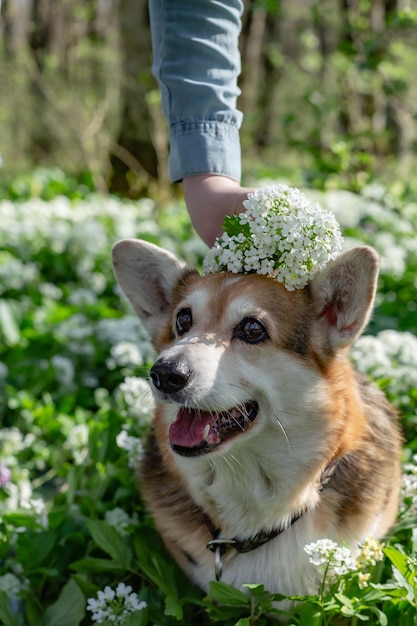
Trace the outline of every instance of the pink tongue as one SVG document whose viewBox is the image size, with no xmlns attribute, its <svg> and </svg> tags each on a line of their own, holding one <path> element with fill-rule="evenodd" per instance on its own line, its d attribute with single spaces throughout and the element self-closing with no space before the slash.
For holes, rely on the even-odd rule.
<svg viewBox="0 0 417 626">
<path fill-rule="evenodd" d="M 170 425 L 169 436 L 171 445 L 175 445 L 192 448 L 201 444 L 203 440 L 203 434 L 207 425 L 212 426 L 215 422 L 218 416 L 216 413 L 212 413 L 201 411 L 197 412 L 193 410 L 179 409 L 176 421 Z"/>
</svg>

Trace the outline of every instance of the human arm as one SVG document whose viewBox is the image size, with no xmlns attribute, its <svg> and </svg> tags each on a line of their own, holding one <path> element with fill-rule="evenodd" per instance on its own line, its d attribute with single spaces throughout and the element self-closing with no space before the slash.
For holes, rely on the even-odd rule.
<svg viewBox="0 0 417 626">
<path fill-rule="evenodd" d="M 169 169 L 170 177 L 173 182 L 183 181 L 186 205 L 196 230 L 208 245 L 212 245 L 214 238 L 222 232 L 221 226 L 225 215 L 243 210 L 241 203 L 248 191 L 240 187 L 241 167 L 241 158 L 239 130 L 243 116 L 237 108 L 237 98 L 240 92 L 237 83 L 240 67 L 240 56 L 238 44 L 243 6 L 241 0 L 191 0 L 149 0 L 153 47 L 153 71 L 160 85 L 163 109 L 168 122 L 170 143 Z"/>
</svg>

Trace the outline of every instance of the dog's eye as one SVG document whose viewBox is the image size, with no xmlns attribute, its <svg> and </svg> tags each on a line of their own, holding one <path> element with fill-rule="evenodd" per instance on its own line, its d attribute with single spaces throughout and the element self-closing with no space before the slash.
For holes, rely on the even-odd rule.
<svg viewBox="0 0 417 626">
<path fill-rule="evenodd" d="M 192 326 L 192 313 L 190 308 L 184 308 L 179 311 L 177 315 L 176 322 L 176 329 L 178 336 L 182 335 L 190 330 Z"/>
<path fill-rule="evenodd" d="M 260 321 L 255 318 L 245 318 L 240 322 L 234 330 L 233 337 L 240 339 L 248 343 L 254 344 L 259 343 L 269 338 L 268 334 L 264 325 Z"/>
</svg>

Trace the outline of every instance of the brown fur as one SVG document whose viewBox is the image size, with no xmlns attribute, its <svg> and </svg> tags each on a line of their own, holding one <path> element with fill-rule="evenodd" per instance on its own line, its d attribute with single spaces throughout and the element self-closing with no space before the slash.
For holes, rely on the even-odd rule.
<svg viewBox="0 0 417 626">
<path fill-rule="evenodd" d="M 267 276 L 219 274 L 201 277 L 169 254 L 147 243 L 126 241 L 116 245 L 114 256 L 116 276 L 135 308 L 148 327 L 161 360 L 192 368 L 192 392 L 186 389 L 166 398 L 159 391 L 152 432 L 149 438 L 142 468 L 142 488 L 147 504 L 170 551 L 188 574 L 205 588 L 214 575 L 213 554 L 205 548 L 216 530 L 222 537 L 251 536 L 302 514 L 288 529 L 266 545 L 243 555 L 230 548 L 223 557 L 227 582 L 264 582 L 271 591 L 292 594 L 314 591 L 315 578 L 301 547 L 306 543 L 325 537 L 354 545 L 369 533 L 381 537 L 395 520 L 398 503 L 401 440 L 396 413 L 378 388 L 353 371 L 347 352 L 368 321 L 374 296 L 377 272 L 377 257 L 369 248 L 358 248 L 343 255 L 305 289 L 290 292 Z M 175 418 L 175 405 L 201 398 L 201 410 L 224 411 L 232 402 L 215 393 L 217 388 L 242 395 L 244 403 L 252 399 L 260 401 L 260 415 L 243 431 L 205 456 L 183 459 L 172 450 L 169 437 L 170 424 Z M 257 319 L 268 329 L 268 339 L 252 345 L 234 337 L 237 322 L 247 316 Z M 192 331 L 177 337 L 176 314 L 186 306 L 193 310 Z M 218 358 L 217 369 L 206 371 L 214 380 L 203 394 L 206 383 L 204 363 L 207 354 L 207 365 Z M 277 414 L 284 426 L 266 413 L 269 393 L 277 404 Z M 251 493 L 245 493 L 245 481 L 253 481 Z M 294 397 L 294 416 L 286 407 Z M 234 516 L 232 504 L 235 500 L 239 516 Z M 333 473 L 321 484 L 330 466 Z M 259 399 L 253 396 L 259 386 Z"/>
</svg>

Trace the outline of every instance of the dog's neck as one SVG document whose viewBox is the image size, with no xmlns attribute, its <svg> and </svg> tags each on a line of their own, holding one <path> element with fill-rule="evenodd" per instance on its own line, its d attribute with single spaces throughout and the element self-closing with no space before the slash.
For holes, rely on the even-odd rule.
<svg viewBox="0 0 417 626">
<path fill-rule="evenodd" d="M 213 525 L 222 530 L 222 536 L 247 538 L 255 535 L 264 529 L 272 529 L 278 526 L 287 526 L 296 515 L 315 506 L 319 497 L 320 477 L 329 460 L 320 449 L 321 462 L 316 462 L 317 455 L 307 455 L 306 450 L 294 440 L 294 448 L 289 449 L 288 442 L 281 436 L 277 440 L 277 444 L 271 448 L 274 437 L 268 432 L 250 442 L 250 445 L 235 445 L 232 450 L 214 458 L 194 459 L 190 468 L 190 459 L 186 459 L 184 463 L 178 458 L 180 468 L 186 473 L 188 486 L 194 499 L 205 512 L 210 511 Z M 316 451 L 321 448 L 322 439 L 316 435 L 317 439 L 315 446 Z"/>
<path fill-rule="evenodd" d="M 221 528 L 216 528 L 211 519 L 206 513 L 202 513 L 203 518 L 212 537 L 212 538 L 207 544 L 207 548 L 211 550 L 215 555 L 215 571 L 216 579 L 220 580 L 222 575 L 223 565 L 222 557 L 228 550 L 232 549 L 240 553 L 245 553 L 253 551 L 267 543 L 284 532 L 298 520 L 307 510 L 294 514 L 287 524 L 283 524 L 270 529 L 260 530 L 256 535 L 242 539 L 238 537 L 230 538 L 224 537 Z M 319 488 L 320 492 L 324 490 L 330 482 L 339 462 L 339 459 L 333 459 L 328 463 L 321 476 Z"/>
</svg>

